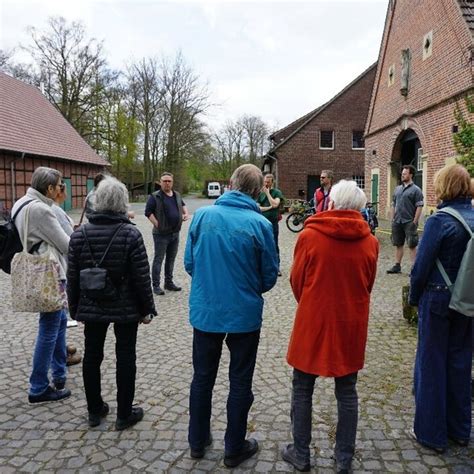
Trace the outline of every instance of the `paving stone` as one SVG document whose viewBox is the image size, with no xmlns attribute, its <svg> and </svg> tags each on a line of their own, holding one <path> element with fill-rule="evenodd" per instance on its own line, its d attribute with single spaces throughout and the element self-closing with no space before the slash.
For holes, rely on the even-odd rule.
<svg viewBox="0 0 474 474">
<path fill-rule="evenodd" d="M 213 397 L 212 430 L 214 441 L 203 460 L 190 459 L 187 439 L 189 386 L 192 376 L 192 329 L 188 322 L 188 303 L 190 280 L 183 268 L 183 254 L 188 222 L 183 227 L 175 271 L 175 280 L 184 290 L 176 294 L 169 292 L 155 299 L 159 314 L 150 325 L 139 327 L 137 342 L 137 373 L 135 402 L 144 408 L 146 418 L 135 426 L 122 432 L 115 431 L 114 424 L 117 412 L 115 378 L 115 343 L 112 329 L 107 336 L 102 367 L 102 396 L 111 406 L 111 413 L 97 428 L 89 429 L 87 425 L 87 411 L 80 365 L 69 368 L 67 384 L 73 393 L 70 398 L 60 403 L 31 406 L 27 404 L 28 381 L 37 326 L 37 316 L 16 314 L 11 311 L 10 278 L 0 271 L 0 333 L 2 337 L 0 348 L 0 467 L 1 474 L 21 472 L 110 472 L 229 473 L 223 462 L 229 355 L 224 345 Z M 406 261 L 401 275 L 387 275 L 385 269 L 393 264 L 393 251 L 388 234 L 378 233 L 381 246 L 377 278 L 373 289 L 365 368 L 359 373 L 358 388 L 360 413 L 355 457 L 353 464 L 354 472 L 474 473 L 474 449 L 452 447 L 441 457 L 414 442 L 408 435 L 413 423 L 414 406 L 411 393 L 414 357 L 416 348 L 416 330 L 401 318 L 401 287 L 408 282 Z M 293 472 L 292 467 L 280 458 L 280 447 L 291 442 L 290 409 L 292 369 L 286 364 L 285 356 L 296 307 L 288 280 L 294 245 L 298 236 L 289 232 L 282 220 L 280 231 L 281 266 L 284 275 L 265 296 L 264 319 L 253 386 L 255 401 L 249 414 L 248 433 L 259 441 L 260 449 L 255 456 L 241 465 L 235 472 Z M 312 462 L 317 473 L 333 473 L 335 466 L 333 459 L 337 413 L 333 379 L 318 378 L 314 391 Z M 143 204 L 134 221 L 142 232 L 150 260 L 154 257 L 150 223 L 143 217 Z M 67 338 L 83 354 L 84 347 L 83 332 L 81 326 L 68 329 Z M 189 198 L 187 204 L 195 207 L 208 201 Z"/>
</svg>

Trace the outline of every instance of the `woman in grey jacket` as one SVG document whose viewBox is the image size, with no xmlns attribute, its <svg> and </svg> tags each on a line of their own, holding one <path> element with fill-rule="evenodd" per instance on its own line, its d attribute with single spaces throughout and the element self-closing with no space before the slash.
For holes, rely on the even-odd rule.
<svg viewBox="0 0 474 474">
<path fill-rule="evenodd" d="M 64 281 L 66 277 L 66 255 L 68 250 L 69 238 L 60 225 L 52 208 L 55 199 L 63 186 L 61 173 L 57 170 L 45 167 L 39 167 L 33 172 L 31 186 L 24 197 L 15 203 L 12 210 L 12 216 L 25 202 L 29 202 L 20 211 L 15 220 L 15 224 L 21 237 L 23 236 L 26 209 L 29 209 L 28 222 L 27 242 L 22 242 L 28 251 L 40 254 L 50 251 L 56 258 L 60 265 L 60 276 Z M 45 402 L 59 401 L 70 396 L 71 392 L 65 386 L 67 373 L 66 364 L 66 329 L 67 319 L 65 311 L 63 309 L 53 312 L 39 313 L 39 328 L 34 351 L 32 372 L 30 378 L 29 402 L 33 404 Z M 51 369 L 52 384 L 51 386 L 48 373 Z"/>
</svg>

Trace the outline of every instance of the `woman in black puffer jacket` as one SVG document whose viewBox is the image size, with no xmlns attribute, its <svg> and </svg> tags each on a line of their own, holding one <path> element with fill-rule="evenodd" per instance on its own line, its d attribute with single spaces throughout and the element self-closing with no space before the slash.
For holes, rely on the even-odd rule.
<svg viewBox="0 0 474 474">
<path fill-rule="evenodd" d="M 135 389 L 136 361 L 136 339 L 139 322 L 148 323 L 156 313 L 152 291 L 148 259 L 142 235 L 128 219 L 126 215 L 128 208 L 128 193 L 126 187 L 114 178 L 108 177 L 99 183 L 95 196 L 95 208 L 89 219 L 89 223 L 76 230 L 71 236 L 68 258 L 67 287 L 70 314 L 72 318 L 85 323 L 85 351 L 83 365 L 83 375 L 89 415 L 89 426 L 97 426 L 110 409 L 101 396 L 101 381 L 100 366 L 103 359 L 104 342 L 109 324 L 113 322 L 116 341 L 117 416 L 115 429 L 122 430 L 143 419 L 143 408 L 132 406 Z M 91 282 L 89 269 L 96 267 L 106 270 L 106 277 Z M 107 285 L 102 289 L 92 289 L 101 287 L 104 280 Z M 100 273 L 104 270 L 93 270 Z"/>
</svg>

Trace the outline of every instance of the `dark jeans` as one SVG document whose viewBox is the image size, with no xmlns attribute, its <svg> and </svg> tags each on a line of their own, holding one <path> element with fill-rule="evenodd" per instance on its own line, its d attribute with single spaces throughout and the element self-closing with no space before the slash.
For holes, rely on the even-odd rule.
<svg viewBox="0 0 474 474">
<path fill-rule="evenodd" d="M 280 266 L 280 253 L 278 240 L 279 238 L 279 222 L 277 221 L 275 222 L 270 222 L 272 223 L 274 239 L 277 253 L 278 259 L 278 263 Z"/>
<path fill-rule="evenodd" d="M 192 449 L 202 449 L 210 434 L 210 425 L 212 401 L 212 393 L 216 378 L 224 339 L 230 352 L 230 359 L 229 374 L 230 388 L 227 403 L 227 427 L 225 435 L 225 454 L 230 455 L 239 453 L 243 446 L 246 434 L 248 413 L 253 402 L 252 383 L 260 334 L 260 330 L 247 333 L 207 333 L 194 328 L 193 347 L 193 361 L 194 373 L 190 393 L 190 419 L 188 440 Z"/>
<path fill-rule="evenodd" d="M 165 265 L 165 284 L 169 284 L 173 282 L 173 271 L 179 243 L 179 232 L 175 232 L 175 233 L 164 235 L 153 233 L 154 245 L 154 258 L 152 268 L 152 280 L 153 288 L 156 288 L 160 286 L 161 272 L 162 263 L 166 256 Z"/>
<path fill-rule="evenodd" d="M 115 347 L 116 357 L 116 373 L 117 395 L 117 418 L 126 419 L 131 413 L 135 390 L 136 362 L 136 343 L 138 322 L 130 323 L 115 323 L 114 328 L 116 343 Z M 86 322 L 84 330 L 85 340 L 85 350 L 83 364 L 83 377 L 88 409 L 89 413 L 99 414 L 104 403 L 101 394 L 101 375 L 100 368 L 104 355 L 104 344 L 109 323 L 97 322 Z"/>
<path fill-rule="evenodd" d="M 338 469 L 350 469 L 355 447 L 358 416 L 358 398 L 356 389 L 357 373 L 335 378 L 335 395 L 337 400 L 338 416 L 336 435 L 335 455 Z M 291 405 L 291 413 L 292 431 L 296 456 L 298 461 L 302 464 L 310 464 L 310 450 L 312 423 L 312 399 L 315 381 L 318 376 L 310 374 L 294 369 L 293 374 L 293 387 Z"/>
<path fill-rule="evenodd" d="M 441 305 L 437 300 L 438 295 L 433 291 L 425 291 L 420 300 L 418 328 L 418 344 L 415 362 L 414 384 L 415 388 L 415 410 L 414 431 L 419 441 L 428 446 L 439 448 L 446 448 L 449 437 L 468 441 L 471 433 L 471 374 L 472 352 L 472 319 L 449 310 L 440 312 Z"/>
</svg>

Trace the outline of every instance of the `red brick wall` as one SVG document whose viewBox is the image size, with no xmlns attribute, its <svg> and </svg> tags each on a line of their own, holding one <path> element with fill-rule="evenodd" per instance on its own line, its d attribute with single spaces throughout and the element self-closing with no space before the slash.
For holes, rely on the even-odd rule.
<svg viewBox="0 0 474 474">
<path fill-rule="evenodd" d="M 364 150 L 352 150 L 352 132 L 364 130 L 376 68 L 369 71 L 331 104 L 277 150 L 275 154 L 278 159 L 278 185 L 287 199 L 298 198 L 298 190 L 307 188 L 307 175 L 319 175 L 322 169 L 332 169 L 335 173 L 335 180 L 364 174 Z M 334 130 L 334 150 L 319 150 L 319 130 Z"/>
<path fill-rule="evenodd" d="M 72 187 L 72 207 L 82 207 L 86 193 L 86 184 L 87 178 L 93 178 L 103 167 L 93 165 L 62 161 L 52 159 L 27 157 L 21 160 L 19 155 L 12 155 L 5 152 L 0 152 L 0 203 L 9 210 L 12 206 L 11 167 L 12 160 L 17 160 L 14 162 L 15 176 L 15 195 L 16 199 L 22 197 L 25 193 L 30 184 L 33 171 L 39 166 L 45 166 L 57 169 L 63 174 L 64 178 L 70 178 Z"/>
<path fill-rule="evenodd" d="M 455 102 L 465 109 L 462 97 L 469 90 L 474 91 L 474 71 L 471 59 L 473 39 L 456 1 L 426 0 L 422 1 L 398 0 L 393 11 L 388 13 L 367 125 L 366 150 L 366 189 L 370 190 L 371 169 L 380 168 L 379 189 L 379 212 L 383 215 L 388 215 L 388 175 L 389 162 L 400 160 L 398 141 L 403 131 L 411 127 L 417 134 L 424 152 L 427 157 L 427 170 L 425 196 L 426 205 L 431 207 L 437 205 L 432 185 L 435 172 L 445 165 L 446 160 L 455 157 L 452 128 L 456 122 L 454 115 Z M 408 96 L 404 97 L 400 94 L 401 49 L 411 49 L 411 66 Z M 433 30 L 432 55 L 423 61 L 423 36 Z M 388 69 L 393 63 L 395 67 L 394 85 L 388 86 Z"/>
</svg>

